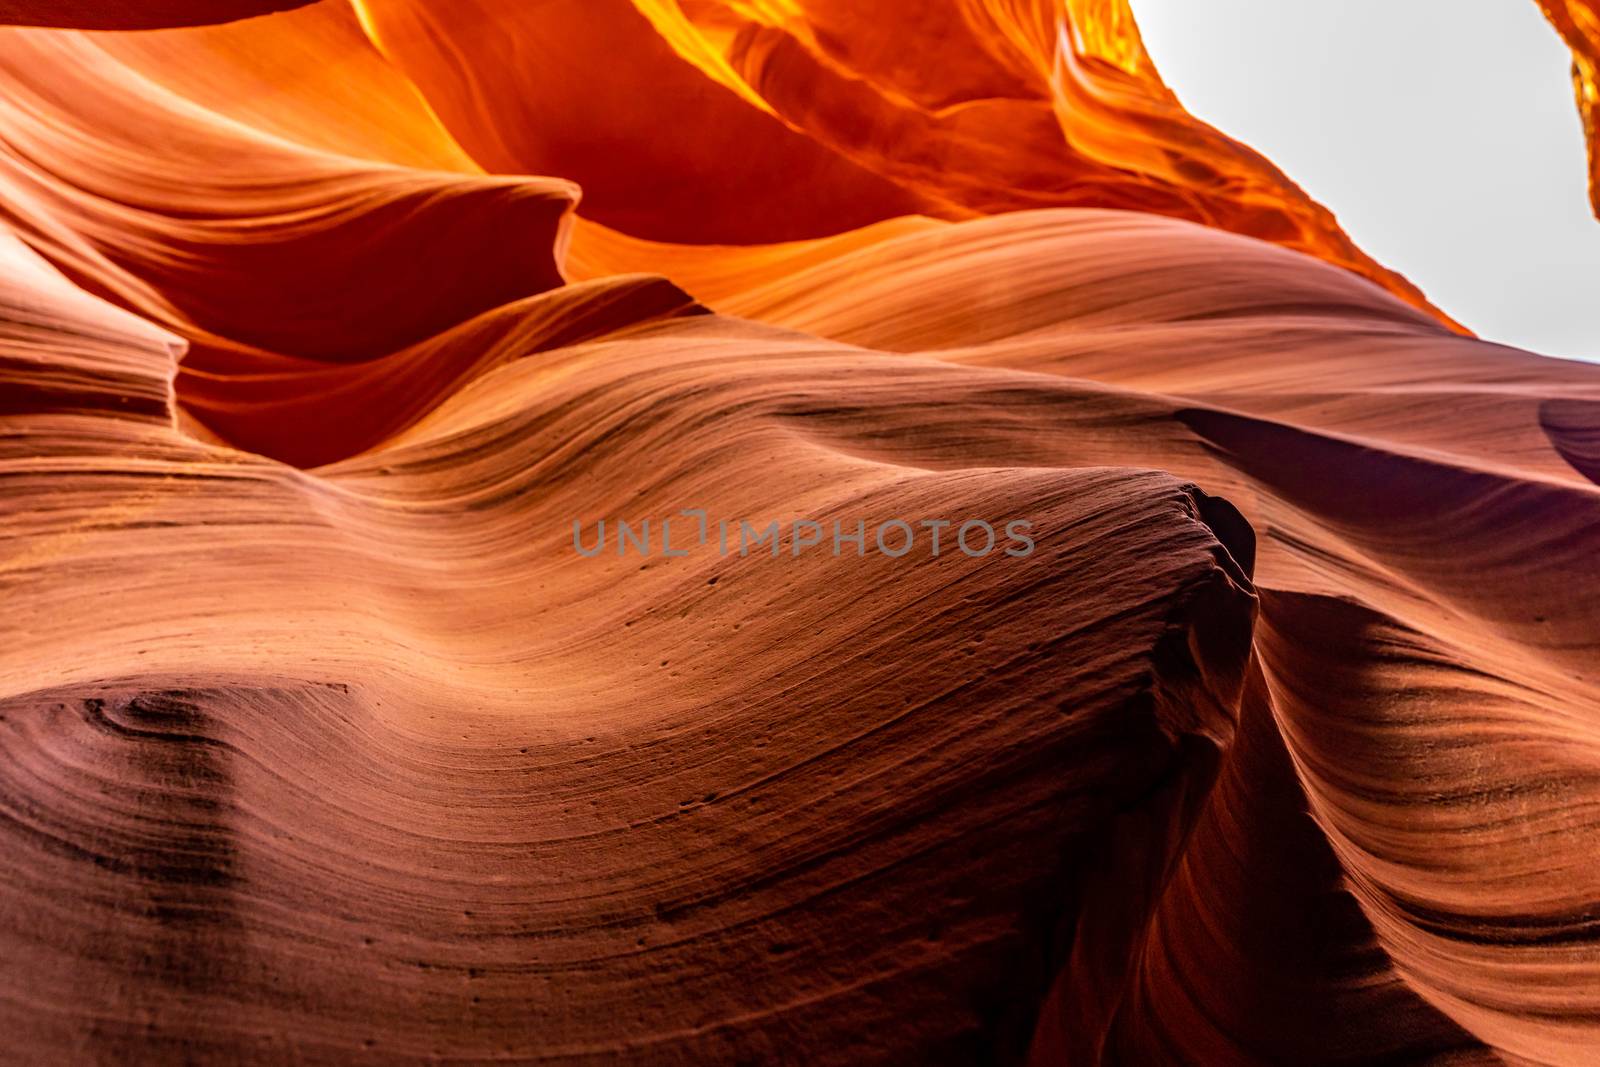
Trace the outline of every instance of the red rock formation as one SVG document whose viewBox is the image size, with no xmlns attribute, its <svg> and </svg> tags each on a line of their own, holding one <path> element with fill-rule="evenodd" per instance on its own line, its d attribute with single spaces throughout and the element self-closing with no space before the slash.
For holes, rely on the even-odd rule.
<svg viewBox="0 0 1600 1067">
<path fill-rule="evenodd" d="M 314 0 L 0 0 L 0 24 L 118 30 L 137 30 L 221 23 L 305 6 Z"/>
<path fill-rule="evenodd" d="M 1600 10 L 1594 0 L 1540 0 L 1540 7 L 1573 51 L 1572 77 L 1576 102 L 1582 119 L 1589 150 L 1589 187 L 1595 214 L 1600 218 Z"/>
<path fill-rule="evenodd" d="M 900 17 L 841 3 L 438 4 L 376 0 L 147 35 L 0 30 L 0 953 L 0 1028 L 15 1063 L 468 1063 L 1591 1064 L 1599 1054 L 1600 764 L 1600 372 L 1465 338 L 1261 158 L 1184 114 L 1154 72 L 1123 4 L 937 4 Z M 923 520 L 1031 521 L 1033 552 L 932 550 Z M 737 521 L 781 523 L 779 551 L 739 552 Z M 652 554 L 618 553 L 616 519 L 652 521 Z M 896 559 L 869 532 L 893 518 L 914 525 L 915 549 Z M 572 540 L 605 519 L 611 540 L 591 559 Z M 863 553 L 827 541 L 863 522 Z"/>
</svg>

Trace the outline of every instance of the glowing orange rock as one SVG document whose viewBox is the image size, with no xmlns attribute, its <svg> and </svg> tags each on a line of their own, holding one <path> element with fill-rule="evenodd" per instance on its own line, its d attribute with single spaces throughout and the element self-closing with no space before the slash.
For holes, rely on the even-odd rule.
<svg viewBox="0 0 1600 1067">
<path fill-rule="evenodd" d="M 1591 203 L 1596 216 L 1600 218 L 1600 8 L 1594 0 L 1539 0 L 1541 7 L 1572 50 L 1573 59 L 1572 76 L 1577 105 L 1582 119 L 1589 151 L 1589 178 Z"/>
<path fill-rule="evenodd" d="M 722 244 L 818 236 L 911 210 L 951 219 L 1043 206 L 1103 206 L 1148 211 L 1198 221 L 1300 249 L 1363 274 L 1420 308 L 1429 306 L 1414 286 L 1360 252 L 1328 213 L 1265 159 L 1186 113 L 1161 81 L 1143 48 L 1126 0 L 998 2 L 895 6 L 809 0 L 762 4 L 647 0 L 525 5 L 489 0 L 360 0 L 364 21 L 387 54 L 415 80 L 468 151 L 491 169 L 562 173 L 585 188 L 585 216 L 643 237 Z"/>
</svg>

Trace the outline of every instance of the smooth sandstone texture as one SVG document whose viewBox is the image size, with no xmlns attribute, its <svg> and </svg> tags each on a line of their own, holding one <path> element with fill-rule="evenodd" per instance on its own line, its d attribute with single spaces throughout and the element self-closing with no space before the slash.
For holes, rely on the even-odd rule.
<svg viewBox="0 0 1600 1067">
<path fill-rule="evenodd" d="M 13 1063 L 1593 1064 L 1600 1055 L 1600 483 L 1600 372 L 1465 338 L 1264 161 L 1168 104 L 1122 4 L 942 4 L 913 20 L 842 3 L 537 5 L 370 0 L 203 28 L 132 34 L 0 29 L 0 849 L 0 1030 Z M 660 555 L 574 552 L 572 522 L 669 517 L 688 507 L 733 520 L 1032 519 L 1034 554 L 832 552 Z"/>
</svg>

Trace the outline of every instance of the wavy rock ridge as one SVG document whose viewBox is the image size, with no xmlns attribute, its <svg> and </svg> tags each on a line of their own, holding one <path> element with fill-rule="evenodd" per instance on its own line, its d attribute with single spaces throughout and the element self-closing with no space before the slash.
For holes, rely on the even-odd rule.
<svg viewBox="0 0 1600 1067">
<path fill-rule="evenodd" d="M 831 3 L 323 3 L 254 20 L 142 34 L 0 29 L 0 845 L 0 1025 L 16 1063 L 466 1063 L 1591 1064 L 1600 1054 L 1600 727 L 1600 374 L 1465 337 L 1264 160 L 1183 113 L 1150 64 L 1123 3 L 945 3 L 912 16 Z M 78 27 L 174 25 L 259 13 L 257 8 L 8 4 L 0 21 Z M 873 529 L 893 519 L 951 519 L 943 552 L 800 546 L 798 523 Z M 776 552 L 662 551 L 663 520 L 690 531 L 683 509 L 781 527 Z M 968 554 L 948 539 L 968 520 L 1032 522 L 1034 552 Z M 654 552 L 617 551 L 618 521 L 649 520 Z M 572 541 L 607 520 L 611 541 L 590 559 Z"/>
</svg>

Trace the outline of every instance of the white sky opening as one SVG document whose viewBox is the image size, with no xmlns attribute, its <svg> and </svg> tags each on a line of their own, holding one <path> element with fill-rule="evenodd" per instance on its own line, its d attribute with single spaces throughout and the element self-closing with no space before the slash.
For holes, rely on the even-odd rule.
<svg viewBox="0 0 1600 1067">
<path fill-rule="evenodd" d="M 1600 225 L 1589 212 L 1582 130 L 1572 96 L 1569 51 L 1530 0 L 1131 0 L 1146 45 L 1163 77 L 1193 114 L 1260 151 L 1335 213 L 1348 233 L 1371 255 L 1417 284 L 1433 302 L 1485 338 L 1541 353 L 1600 362 Z"/>
</svg>

